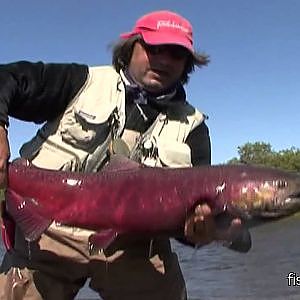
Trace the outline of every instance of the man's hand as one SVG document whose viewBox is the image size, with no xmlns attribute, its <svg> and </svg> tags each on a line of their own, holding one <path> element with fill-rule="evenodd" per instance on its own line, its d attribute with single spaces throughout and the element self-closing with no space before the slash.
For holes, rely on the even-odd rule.
<svg viewBox="0 0 300 300">
<path fill-rule="evenodd" d="M 185 225 L 185 238 L 190 242 L 198 246 L 206 245 L 213 241 L 217 241 L 218 240 L 231 242 L 237 235 L 241 228 L 241 220 L 237 218 L 232 219 L 228 228 L 219 228 L 216 223 L 211 211 L 210 207 L 206 204 L 202 204 L 197 206 L 194 212 L 187 219 Z"/>
<path fill-rule="evenodd" d="M 8 143 L 7 131 L 4 127 L 0 125 L 0 189 L 6 187 L 7 177 L 7 163 L 10 156 L 9 141 Z"/>
</svg>

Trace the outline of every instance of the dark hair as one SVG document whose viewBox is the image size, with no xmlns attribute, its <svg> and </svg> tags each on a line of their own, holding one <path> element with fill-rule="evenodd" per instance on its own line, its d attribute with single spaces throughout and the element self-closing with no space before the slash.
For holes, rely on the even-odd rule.
<svg viewBox="0 0 300 300">
<path fill-rule="evenodd" d="M 129 65 L 133 50 L 135 42 L 136 42 L 142 39 L 140 35 L 137 35 L 127 39 L 122 39 L 115 43 L 112 47 L 112 64 L 118 73 L 122 69 L 126 69 Z M 186 65 L 181 78 L 181 83 L 183 84 L 187 83 L 189 79 L 189 75 L 195 70 L 195 66 L 199 67 L 206 66 L 209 62 L 209 56 L 204 53 L 199 53 L 195 52 L 194 54 L 190 54 L 187 60 Z"/>
</svg>

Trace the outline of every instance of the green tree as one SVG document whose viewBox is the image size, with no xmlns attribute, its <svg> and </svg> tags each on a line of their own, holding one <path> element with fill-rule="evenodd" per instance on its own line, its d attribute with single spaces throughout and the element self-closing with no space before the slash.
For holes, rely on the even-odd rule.
<svg viewBox="0 0 300 300">
<path fill-rule="evenodd" d="M 261 142 L 257 142 L 253 143 L 247 143 L 243 145 L 238 147 L 238 152 L 239 158 L 235 157 L 228 161 L 229 164 L 238 164 L 236 163 L 248 164 L 263 165 L 273 167 L 300 172 L 300 149 L 293 147 L 289 149 L 281 150 L 277 152 L 273 150 L 271 145 L 269 143 Z"/>
</svg>

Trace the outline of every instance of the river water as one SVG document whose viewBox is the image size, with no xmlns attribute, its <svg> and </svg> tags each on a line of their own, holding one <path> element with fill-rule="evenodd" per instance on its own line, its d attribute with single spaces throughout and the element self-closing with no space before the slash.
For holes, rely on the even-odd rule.
<svg viewBox="0 0 300 300">
<path fill-rule="evenodd" d="M 300 215 L 292 217 L 275 222 L 262 225 L 251 229 L 253 244 L 252 249 L 246 254 L 236 253 L 221 246 L 212 244 L 201 249 L 195 250 L 181 245 L 173 241 L 174 250 L 178 253 L 182 269 L 185 277 L 190 300 L 249 300 L 264 299 L 281 300 L 285 299 L 300 300 L 300 239 L 299 235 L 300 223 Z M 84 287 L 80 292 L 76 299 L 99 299 L 95 293 L 88 289 L 88 287 Z M 291 286 L 288 285 L 287 277 L 290 272 L 294 272 L 297 277 L 291 278 L 290 282 Z M 0 250 L 0 256 L 3 256 L 3 247 Z"/>
</svg>

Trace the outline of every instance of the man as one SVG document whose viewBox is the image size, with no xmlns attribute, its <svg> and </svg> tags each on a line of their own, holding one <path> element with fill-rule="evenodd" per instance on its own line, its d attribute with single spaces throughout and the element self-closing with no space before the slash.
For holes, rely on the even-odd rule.
<svg viewBox="0 0 300 300">
<path fill-rule="evenodd" d="M 169 11 L 158 11 L 146 15 L 139 19 L 131 32 L 123 34 L 113 49 L 113 66 L 92 67 L 76 64 L 53 64 L 18 62 L 0 66 L 0 156 L 1 184 L 5 187 L 7 162 L 9 155 L 9 147 L 7 137 L 8 115 L 26 121 L 45 124 L 32 140 L 22 146 L 20 154 L 38 167 L 85 172 L 97 172 L 108 162 L 112 154 L 120 153 L 147 165 L 175 167 L 210 164 L 210 141 L 204 115 L 187 102 L 183 87 L 194 67 L 208 64 L 207 56 L 196 53 L 194 49 L 191 24 L 181 16 Z M 103 251 L 90 252 L 88 246 L 88 232 L 82 229 L 59 226 L 53 223 L 37 242 L 27 243 L 16 224 L 14 237 L 9 236 L 7 229 L 5 236 L 12 240 L 1 267 L 0 284 L 0 299 L 73 299 L 87 279 L 91 278 L 90 287 L 100 294 L 103 299 L 173 299 L 186 299 L 186 290 L 176 255 L 172 253 L 169 241 L 161 238 L 147 239 L 120 239 Z M 197 207 L 194 213 L 187 217 L 186 224 L 178 238 L 182 242 L 194 245 L 204 245 L 217 238 L 226 239 L 239 224 L 239 220 L 233 220 L 232 225 L 224 234 L 217 232 L 209 207 L 204 204 Z M 8 224 L 9 218 L 3 211 L 4 224 Z"/>
</svg>

